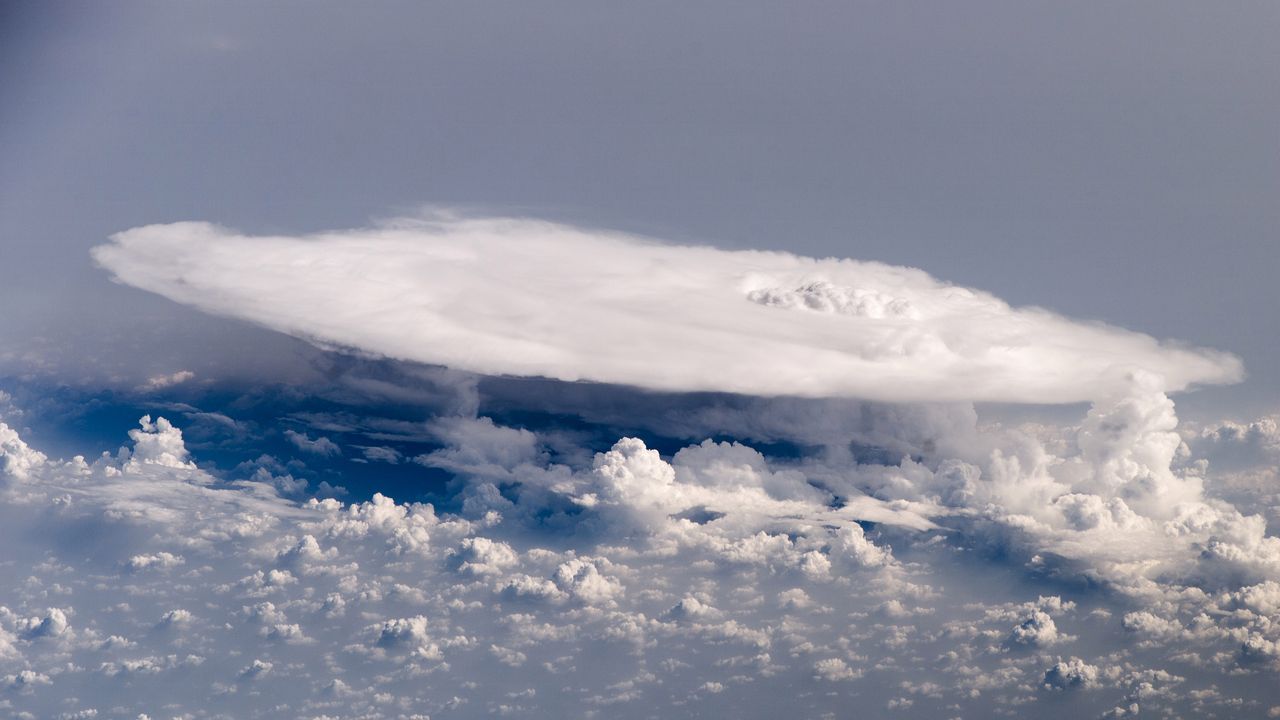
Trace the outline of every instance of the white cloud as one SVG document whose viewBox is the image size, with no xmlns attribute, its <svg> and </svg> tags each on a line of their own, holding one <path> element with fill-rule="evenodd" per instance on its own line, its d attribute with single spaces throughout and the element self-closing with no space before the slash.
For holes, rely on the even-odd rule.
<svg viewBox="0 0 1280 720">
<path fill-rule="evenodd" d="M 259 659 L 255 659 L 241 671 L 240 677 L 249 680 L 255 679 L 265 675 L 271 671 L 274 666 L 272 663 L 263 661 Z"/>
<path fill-rule="evenodd" d="M 837 658 L 828 658 L 814 662 L 814 672 L 817 677 L 827 681 L 833 681 L 850 680 L 859 677 L 860 673 L 849 667 L 843 659 Z"/>
<path fill-rule="evenodd" d="M 1095 666 L 1073 657 L 1065 661 L 1060 661 L 1045 671 L 1043 681 L 1044 687 L 1057 690 L 1090 689 L 1099 686 L 1099 669 Z"/>
<path fill-rule="evenodd" d="M 6 686 L 9 690 L 24 693 L 32 693 L 37 685 L 48 685 L 53 682 L 48 675 L 29 670 L 24 670 L 1 678 L 0 683 Z"/>
<path fill-rule="evenodd" d="M 187 370 L 181 370 L 168 374 L 160 374 L 149 377 L 138 389 L 145 391 L 154 391 L 168 388 L 185 383 L 195 378 L 195 372 Z"/>
<path fill-rule="evenodd" d="M 135 555 L 128 560 L 126 567 L 131 571 L 141 571 L 149 568 L 168 569 L 181 565 L 184 561 L 183 557 L 167 552 L 158 552 L 160 553 Z"/>
<path fill-rule="evenodd" d="M 305 433 L 300 433 L 286 428 L 284 435 L 294 446 L 303 451 L 323 456 L 334 456 L 342 454 L 340 447 L 330 439 L 322 436 L 313 440 Z"/>
<path fill-rule="evenodd" d="M 166 418 L 160 417 L 153 423 L 149 414 L 140 420 L 140 429 L 129 430 L 129 436 L 135 443 L 128 462 L 123 468 L 125 472 L 138 472 L 145 466 L 156 466 L 175 469 L 194 470 L 196 466 L 191 461 L 183 440 L 181 431 L 175 427 Z"/>
<path fill-rule="evenodd" d="M 981 400 L 1019 402 L 1080 402 L 1126 390 L 1134 373 L 1148 374 L 1164 391 L 1240 379 L 1240 363 L 1225 353 L 1184 347 L 1098 323 L 1076 322 L 1037 308 L 1014 308 L 988 294 L 939 282 L 919 270 L 851 260 L 817 260 L 784 253 L 667 245 L 654 240 L 523 219 L 439 218 L 397 221 L 379 227 L 301 237 L 254 237 L 199 222 L 144 226 L 120 233 L 92 252 L 117 280 L 214 313 L 241 318 L 318 343 L 489 374 L 594 380 L 671 391 L 710 390 L 762 395 L 848 396 L 891 401 Z"/>
<path fill-rule="evenodd" d="M 25 480 L 30 476 L 31 472 L 45 463 L 46 455 L 29 447 L 22 439 L 15 430 L 0 421 L 0 480 L 11 478 L 19 480 Z"/>
<path fill-rule="evenodd" d="M 401 462 L 402 456 L 400 452 L 392 448 L 380 446 L 366 446 L 360 448 L 366 460 L 373 462 L 381 462 L 391 464 L 395 464 Z"/>
<path fill-rule="evenodd" d="M 616 717 L 643 717 L 660 710 L 725 715 L 776 714 L 778 697 L 798 716 L 842 711 L 855 698 L 868 707 L 980 716 L 1044 701 L 1087 717 L 1140 701 L 1145 712 L 1191 716 L 1193 707 L 1231 715 L 1230 698 L 1203 694 L 1219 684 L 1249 698 L 1267 697 L 1280 655 L 1280 596 L 1264 527 L 1222 504 L 1193 494 L 1170 508 L 1148 500 L 1187 481 L 1168 467 L 1168 422 L 1161 396 L 1100 402 L 1084 428 L 1090 446 L 1059 457 L 1012 429 L 986 431 L 992 455 L 968 462 L 858 466 L 842 455 L 785 461 L 738 443 L 703 441 L 664 456 L 636 438 L 623 438 L 589 462 L 559 466 L 539 434 L 477 419 L 439 420 L 433 427 L 447 447 L 428 456 L 479 486 L 504 485 L 501 514 L 479 502 L 455 515 L 377 495 L 367 502 L 286 501 L 267 480 L 225 484 L 193 464 L 178 427 L 145 417 L 129 449 L 94 461 L 41 459 L 0 494 L 0 675 L 3 712 L 44 717 L 86 708 L 75 697 L 117 714 L 245 716 L 269 697 L 274 713 L 306 717 L 398 717 L 407 711 L 480 717 L 519 705 L 532 715 L 577 716 L 594 709 Z M 1099 582 L 1124 593 L 1024 596 L 1040 572 Z M 1010 569 L 984 559 L 990 546 L 1034 572 L 1010 583 Z M 1243 582 L 1207 572 L 1206 567 L 1264 576 Z M 34 453 L 15 432 L 7 447 Z M 67 538 L 94 537 L 92 553 Z"/>
<path fill-rule="evenodd" d="M 460 563 L 458 568 L 460 572 L 476 575 L 489 575 L 501 573 L 505 569 L 515 566 L 518 562 L 518 557 L 508 544 L 482 537 L 467 538 L 462 541 L 458 555 Z"/>
<path fill-rule="evenodd" d="M 1047 613 L 1041 610 L 1033 610 L 1019 624 L 1015 625 L 1010 634 L 1010 640 L 1014 643 L 1039 647 L 1046 647 L 1059 642 L 1059 631 L 1052 617 Z"/>
<path fill-rule="evenodd" d="M 55 638 L 61 636 L 68 631 L 69 623 L 65 611 L 58 608 L 50 608 L 41 616 L 31 617 L 19 621 L 17 625 L 23 637 L 28 638 Z"/>
</svg>

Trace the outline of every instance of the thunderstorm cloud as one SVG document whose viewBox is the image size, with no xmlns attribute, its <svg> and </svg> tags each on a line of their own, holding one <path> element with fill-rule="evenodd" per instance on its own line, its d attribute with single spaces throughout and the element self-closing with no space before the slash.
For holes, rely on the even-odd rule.
<svg viewBox="0 0 1280 720">
<path fill-rule="evenodd" d="M 208 223 L 189 222 L 136 228 L 116 234 L 93 255 L 119 281 L 213 313 L 242 319 L 323 344 L 482 373 L 615 383 L 667 391 L 719 391 L 759 395 L 846 396 L 885 401 L 996 401 L 1026 403 L 1080 402 L 1125 391 L 1135 374 L 1151 375 L 1165 391 L 1240 379 L 1240 362 L 1226 353 L 1186 347 L 1106 325 L 1074 321 L 1037 308 L 1014 308 L 988 293 L 946 284 L 919 270 L 852 260 L 806 258 L 783 252 L 739 251 L 665 244 L 654 240 L 523 219 L 445 217 L 395 221 L 375 228 L 298 237 L 248 236 Z"/>
</svg>

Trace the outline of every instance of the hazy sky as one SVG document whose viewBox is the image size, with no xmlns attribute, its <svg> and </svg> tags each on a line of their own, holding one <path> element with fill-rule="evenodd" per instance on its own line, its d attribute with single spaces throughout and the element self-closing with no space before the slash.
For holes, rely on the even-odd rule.
<svg viewBox="0 0 1280 720">
<path fill-rule="evenodd" d="M 0 2 L 0 715 L 22 718 L 149 718 L 812 717 L 977 718 L 1280 717 L 1280 105 L 1280 3 L 1260 3 L 224 2 Z"/>
<path fill-rule="evenodd" d="M 355 227 L 428 204 L 548 218 L 721 246 L 781 249 L 906 264 L 1007 299 L 1237 353 L 1251 377 L 1244 385 L 1180 397 L 1183 410 L 1244 416 L 1274 410 L 1280 394 L 1278 343 L 1280 188 L 1280 9 L 1272 3 L 664 3 L 605 8 L 595 3 L 379 3 L 370 7 L 277 3 L 32 3 L 7 3 L 0 18 L 0 240 L 0 336 L 13 350 L 37 335 L 74 357 L 94 353 L 174 371 L 155 359 L 174 331 L 216 356 L 218 344 L 199 339 L 247 332 L 108 283 L 86 252 L 112 232 L 155 222 L 202 219 L 257 233 Z"/>
</svg>

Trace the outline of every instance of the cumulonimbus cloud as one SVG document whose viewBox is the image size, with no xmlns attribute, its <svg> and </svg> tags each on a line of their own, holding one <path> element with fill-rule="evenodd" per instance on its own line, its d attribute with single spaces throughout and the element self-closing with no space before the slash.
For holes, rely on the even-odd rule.
<svg viewBox="0 0 1280 720">
<path fill-rule="evenodd" d="M 1135 373 L 1169 391 L 1239 380 L 1242 364 L 1230 354 L 1176 344 L 1100 323 L 1074 321 L 1040 308 L 1014 308 L 988 293 L 944 283 L 917 269 L 843 259 L 815 259 L 787 253 L 673 245 L 639 237 L 526 219 L 441 217 L 392 221 L 372 228 L 301 236 L 249 236 L 203 221 L 144 226 L 118 233 L 92 254 L 119 281 L 219 315 L 240 318 L 318 343 L 482 373 L 617 383 L 664 391 L 721 391 L 756 395 L 847 396 L 894 402 L 933 401 L 1078 402 L 1125 391 Z"/>
</svg>

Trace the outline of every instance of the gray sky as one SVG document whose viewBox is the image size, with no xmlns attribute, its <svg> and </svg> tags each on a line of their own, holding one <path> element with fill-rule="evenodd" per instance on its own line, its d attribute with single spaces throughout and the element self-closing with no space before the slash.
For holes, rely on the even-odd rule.
<svg viewBox="0 0 1280 720">
<path fill-rule="evenodd" d="M 813 717 L 855 706 L 868 717 L 1280 716 L 1280 320 L 1280 42 L 1280 4 L 1141 2 L 760 3 L 0 2 L 0 709 L 26 717 L 483 715 Z M 887 261 L 1087 322 L 1020 310 L 892 268 L 619 241 L 600 227 L 691 243 Z M 1163 390 L 1234 374 L 1234 363 L 1088 324 L 1091 319 L 1239 354 L 1252 376 L 1240 385 L 1166 398 Z M 194 306 L 367 352 L 337 354 Z M 429 223 L 367 228 L 429 207 L 469 211 Z M 974 407 L 968 399 L 1078 404 Z M 296 237 L 330 228 L 357 228 L 320 242 Z M 493 223 L 486 218 L 515 215 L 561 221 Z"/>
<path fill-rule="evenodd" d="M 162 369 L 158 354 L 226 354 L 224 339 L 251 337 L 267 355 L 288 345 L 108 282 L 86 255 L 111 232 L 149 223 L 201 218 L 252 232 L 290 232 L 353 226 L 429 204 L 515 212 L 733 247 L 762 247 L 907 264 L 1002 297 L 1238 353 L 1252 376 L 1244 385 L 1179 398 L 1184 410 L 1241 416 L 1275 410 L 1280 392 L 1278 345 L 1280 189 L 1280 8 L 1271 3 L 697 4 L 657 3 L 602 9 L 595 3 L 536 2 L 503 4 L 287 4 L 164 3 L 128 5 L 9 3 L 0 18 L 0 294 L 0 341 L 21 348 L 37 333 L 72 355 L 118 354 Z"/>
</svg>

